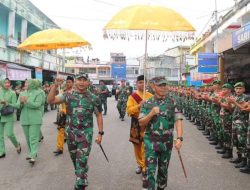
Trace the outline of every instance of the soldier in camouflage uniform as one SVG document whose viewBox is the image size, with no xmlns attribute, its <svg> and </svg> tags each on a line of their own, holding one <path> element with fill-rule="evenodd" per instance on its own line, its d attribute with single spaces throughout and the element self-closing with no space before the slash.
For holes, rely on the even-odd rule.
<svg viewBox="0 0 250 190">
<path fill-rule="evenodd" d="M 104 109 L 104 114 L 102 115 L 106 115 L 107 113 L 107 99 L 109 91 L 107 87 L 104 82 L 105 81 L 100 80 L 99 83 L 100 85 L 98 90 L 100 101 L 101 99 L 101 104 L 103 105 Z"/>
<path fill-rule="evenodd" d="M 245 105 L 247 106 L 243 109 L 241 110 L 247 112 L 248 112 L 249 116 L 248 122 L 247 137 L 246 147 L 247 153 L 247 163 L 245 167 L 241 168 L 240 169 L 241 172 L 250 174 L 250 105 L 249 96 L 248 99 L 248 105 Z"/>
<path fill-rule="evenodd" d="M 98 95 L 96 86 L 92 84 L 94 83 L 91 81 L 89 81 L 88 91 L 89 91 L 94 94 L 97 95 Z"/>
<path fill-rule="evenodd" d="M 171 155 L 173 144 L 173 137 L 174 125 L 176 125 L 177 133 L 177 139 L 175 145 L 178 151 L 181 147 L 183 138 L 182 137 L 183 132 L 182 125 L 182 117 L 180 113 L 175 113 L 175 101 L 167 94 L 166 85 L 166 79 L 161 77 L 157 77 L 153 79 L 154 84 L 153 88 L 155 92 L 155 95 L 144 103 L 141 109 L 139 119 L 140 126 L 146 128 L 145 135 L 144 134 L 145 154 L 147 176 L 148 190 L 155 190 L 156 183 L 157 181 L 157 190 L 162 190 L 167 187 L 168 167 Z M 155 180 L 155 174 L 158 167 L 157 180 Z"/>
<path fill-rule="evenodd" d="M 230 97 L 227 99 L 229 103 L 231 103 L 234 108 L 234 111 L 232 117 L 232 134 L 234 146 L 236 146 L 237 150 L 238 158 L 235 159 L 230 162 L 235 163 L 239 163 L 234 166 L 237 168 L 241 168 L 246 166 L 247 157 L 246 152 L 247 154 L 246 147 L 247 136 L 248 118 L 248 113 L 246 112 L 241 111 L 245 106 L 246 101 L 248 97 L 244 94 L 245 90 L 245 85 L 243 82 L 239 82 L 234 85 L 235 93 L 236 93 L 235 97 Z"/>
<path fill-rule="evenodd" d="M 223 149 L 219 151 L 216 152 L 221 153 L 223 153 L 222 158 L 229 159 L 227 158 L 232 158 L 232 154 L 233 148 L 231 141 L 232 143 L 232 111 L 233 111 L 230 105 L 228 104 L 227 99 L 227 98 L 231 96 L 231 92 L 233 88 L 233 87 L 231 84 L 227 83 L 222 86 L 222 91 L 220 101 L 220 105 L 221 107 L 220 112 L 220 116 L 222 127 L 221 135 L 222 137 L 222 143 Z"/>
<path fill-rule="evenodd" d="M 130 94 L 129 88 L 125 85 L 125 81 L 123 78 L 121 81 L 121 85 L 119 89 L 116 92 L 116 93 L 118 96 L 118 100 L 117 107 L 120 117 L 121 121 L 124 121 L 124 119 L 126 112 L 126 108 L 128 97 Z"/>
<path fill-rule="evenodd" d="M 76 179 L 75 190 L 83 190 L 88 184 L 87 177 L 88 167 L 87 163 L 88 159 L 91 149 L 93 134 L 93 112 L 96 115 L 99 132 L 97 138 L 95 139 L 96 143 L 100 144 L 102 140 L 102 135 L 104 134 L 103 129 L 102 109 L 100 99 L 96 96 L 88 91 L 87 89 L 89 85 L 88 76 L 83 73 L 76 76 L 75 85 L 75 90 L 70 93 L 65 93 L 62 95 L 56 96 L 56 89 L 59 87 L 63 80 L 61 79 L 56 79 L 55 83 L 52 87 L 50 92 L 48 96 L 48 103 L 55 103 L 57 104 L 62 103 L 66 103 L 67 115 L 65 130 L 69 152 L 73 163 L 75 168 Z"/>
</svg>

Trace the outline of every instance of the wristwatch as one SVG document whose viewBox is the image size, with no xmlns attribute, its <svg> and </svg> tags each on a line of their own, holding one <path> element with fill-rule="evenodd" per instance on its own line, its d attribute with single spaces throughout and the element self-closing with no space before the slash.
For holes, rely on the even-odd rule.
<svg viewBox="0 0 250 190">
<path fill-rule="evenodd" d="M 98 134 L 102 136 L 103 134 L 104 136 L 104 131 L 99 131 Z"/>
<path fill-rule="evenodd" d="M 178 137 L 175 139 L 180 139 L 178 140 L 183 141 L 183 137 Z"/>
</svg>

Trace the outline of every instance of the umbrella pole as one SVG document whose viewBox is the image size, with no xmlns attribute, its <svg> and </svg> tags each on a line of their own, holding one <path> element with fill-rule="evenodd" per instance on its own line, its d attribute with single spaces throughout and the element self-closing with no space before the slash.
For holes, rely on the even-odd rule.
<svg viewBox="0 0 250 190">
<path fill-rule="evenodd" d="M 146 30 L 146 32 L 145 39 L 146 37 L 145 42 L 145 48 L 144 63 L 143 67 L 144 73 L 144 86 L 143 101 L 145 98 L 146 88 L 146 84 L 147 72 L 146 68 L 147 62 L 147 48 L 148 34 L 148 30 Z"/>
</svg>

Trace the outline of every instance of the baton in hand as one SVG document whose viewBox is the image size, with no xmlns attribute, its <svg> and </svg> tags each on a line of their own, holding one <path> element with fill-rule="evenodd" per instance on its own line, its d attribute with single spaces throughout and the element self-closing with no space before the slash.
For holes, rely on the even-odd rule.
<svg viewBox="0 0 250 190">
<path fill-rule="evenodd" d="M 100 147 L 107 161 L 108 163 L 109 161 L 103 148 L 101 144 L 99 144 Z"/>
<path fill-rule="evenodd" d="M 187 182 L 188 182 L 186 171 L 184 166 L 181 154 L 179 150 L 177 150 L 180 161 L 182 166 L 183 172 Z"/>
</svg>

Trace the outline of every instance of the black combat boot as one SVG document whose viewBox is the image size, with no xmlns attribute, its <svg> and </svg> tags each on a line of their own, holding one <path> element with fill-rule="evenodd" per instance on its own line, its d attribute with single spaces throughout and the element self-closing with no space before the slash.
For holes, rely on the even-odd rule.
<svg viewBox="0 0 250 190">
<path fill-rule="evenodd" d="M 232 151 L 234 150 L 230 149 L 227 149 L 225 154 L 222 155 L 222 158 L 227 159 L 234 157 L 233 156 Z"/>
<path fill-rule="evenodd" d="M 223 147 L 222 149 L 217 151 L 218 154 L 225 154 L 226 152 L 226 148 Z"/>
<path fill-rule="evenodd" d="M 247 158 L 247 163 L 245 167 L 240 168 L 240 172 L 250 174 L 250 157 L 248 160 Z"/>
<path fill-rule="evenodd" d="M 213 145 L 217 145 L 218 144 L 218 140 L 216 138 L 215 140 L 210 142 L 209 144 Z"/>
<path fill-rule="evenodd" d="M 215 149 L 223 149 L 225 147 L 222 146 L 222 142 L 220 140 L 217 145 L 216 144 Z M 224 154 L 224 153 L 223 152 L 223 154 Z"/>
<path fill-rule="evenodd" d="M 246 162 L 247 162 L 246 158 L 243 157 L 241 162 L 235 165 L 235 168 L 242 168 L 246 166 Z"/>
<path fill-rule="evenodd" d="M 205 130 L 203 133 L 203 135 L 207 136 L 211 134 L 210 133 L 208 130 Z"/>
<path fill-rule="evenodd" d="M 233 159 L 230 160 L 230 163 L 235 163 L 236 164 L 241 162 L 242 160 L 242 155 L 238 153 L 237 156 L 237 158 Z"/>
</svg>

